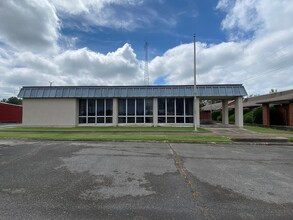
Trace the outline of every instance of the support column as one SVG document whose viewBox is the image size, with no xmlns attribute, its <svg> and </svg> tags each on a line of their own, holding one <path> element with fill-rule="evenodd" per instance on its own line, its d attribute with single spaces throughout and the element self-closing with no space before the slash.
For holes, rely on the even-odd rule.
<svg viewBox="0 0 293 220">
<path fill-rule="evenodd" d="M 242 126 L 243 128 L 243 98 L 241 97 L 237 97 L 235 100 L 235 124 L 236 126 L 241 128 Z"/>
<path fill-rule="evenodd" d="M 288 125 L 293 127 L 293 102 L 291 102 L 289 103 L 288 118 Z"/>
<path fill-rule="evenodd" d="M 199 127 L 200 125 L 200 99 L 198 98 L 196 98 L 195 104 L 196 118 L 194 120 L 195 125 L 196 123 L 196 127 Z"/>
<path fill-rule="evenodd" d="M 118 100 L 117 98 L 113 98 L 113 126 L 118 126 Z"/>
<path fill-rule="evenodd" d="M 262 113 L 263 125 L 265 126 L 269 126 L 270 124 L 270 116 L 269 107 L 269 103 L 266 103 L 262 104 Z"/>
<path fill-rule="evenodd" d="M 228 104 L 228 100 L 222 100 L 222 123 L 226 125 L 230 124 L 229 123 L 229 115 Z"/>
<path fill-rule="evenodd" d="M 158 98 L 153 98 L 153 123 L 154 127 L 157 127 L 158 125 Z"/>
</svg>

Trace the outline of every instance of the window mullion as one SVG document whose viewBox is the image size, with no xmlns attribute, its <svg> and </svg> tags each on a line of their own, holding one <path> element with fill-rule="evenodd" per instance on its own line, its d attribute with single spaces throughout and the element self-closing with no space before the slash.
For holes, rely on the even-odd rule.
<svg viewBox="0 0 293 220">
<path fill-rule="evenodd" d="M 104 103 L 104 124 L 106 124 L 106 118 L 107 120 L 106 113 L 106 109 L 107 107 L 106 106 L 107 102 L 106 104 L 106 99 L 103 99 Z"/>
<path fill-rule="evenodd" d="M 185 97 L 183 100 L 183 117 L 184 125 L 186 123 L 186 119 L 184 118 L 186 118 L 185 111 Z"/>
<path fill-rule="evenodd" d="M 126 105 L 125 107 L 126 111 L 126 115 L 125 113 L 126 119 L 126 125 L 128 122 L 128 99 L 124 99 L 127 101 L 125 101 Z"/>
<path fill-rule="evenodd" d="M 134 112 L 135 122 L 136 124 L 136 108 L 137 102 L 136 104 L 136 99 L 134 99 L 134 103 L 135 107 L 134 105 Z"/>
<path fill-rule="evenodd" d="M 178 99 L 174 98 L 174 121 L 176 124 L 176 117 L 177 113 L 176 104 L 177 103 L 176 100 Z"/>
</svg>

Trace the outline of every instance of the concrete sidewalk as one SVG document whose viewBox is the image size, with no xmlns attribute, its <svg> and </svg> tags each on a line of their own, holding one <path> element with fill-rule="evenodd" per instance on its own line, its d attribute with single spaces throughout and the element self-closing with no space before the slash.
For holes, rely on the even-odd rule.
<svg viewBox="0 0 293 220">
<path fill-rule="evenodd" d="M 293 137 L 293 135 L 289 134 L 278 134 L 264 133 L 260 133 L 248 130 L 243 128 L 239 128 L 231 125 L 225 127 L 217 126 L 211 125 L 213 126 L 206 125 L 201 126 L 201 127 L 211 131 L 210 135 L 218 136 L 222 136 L 227 137 L 236 142 L 276 142 L 278 143 L 289 142 L 288 138 Z"/>
</svg>

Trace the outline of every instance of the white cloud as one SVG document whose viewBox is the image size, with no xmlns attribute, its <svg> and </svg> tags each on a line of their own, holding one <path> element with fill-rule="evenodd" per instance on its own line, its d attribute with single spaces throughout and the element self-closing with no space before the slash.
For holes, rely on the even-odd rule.
<svg viewBox="0 0 293 220">
<path fill-rule="evenodd" d="M 55 8 L 46 0 L 38 1 L 40 0 L 12 0 L 8 1 L 0 1 L 0 42 L 1 42 L 14 49 L 20 51 L 25 51 L 27 50 L 39 53 L 50 52 L 55 52 L 58 48 L 57 44 L 59 24 Z"/>
<path fill-rule="evenodd" d="M 126 44 L 114 51 L 106 54 L 93 51 L 87 48 L 73 49 L 75 39 L 69 39 L 70 50 L 58 50 L 58 42 L 63 36 L 59 36 L 59 20 L 57 16 L 55 7 L 65 13 L 70 13 L 74 16 L 88 13 L 94 15 L 91 11 L 101 12 L 114 1 L 75 1 L 75 4 L 70 4 L 66 1 L 51 1 L 45 0 L 21 1 L 0 1 L 0 19 L 6 21 L 0 23 L 0 90 L 0 97 L 2 98 L 17 94 L 18 86 L 31 85 L 49 85 L 49 81 L 53 81 L 55 85 L 134 85 L 143 84 L 143 61 L 138 60 L 130 44 Z M 293 7 L 292 1 L 281 0 L 268 3 L 262 0 L 236 1 L 234 5 L 230 3 L 233 1 L 221 0 L 217 8 L 225 11 L 227 15 L 223 21 L 222 26 L 227 33 L 233 35 L 238 40 L 215 44 L 197 43 L 197 63 L 198 83 L 202 84 L 215 83 L 243 83 L 247 89 L 249 94 L 259 94 L 268 92 L 272 88 L 280 90 L 292 89 L 293 81 L 292 73 L 293 69 L 292 63 L 293 57 L 293 29 L 291 24 Z M 167 84 L 193 84 L 193 43 L 176 46 L 168 50 L 161 56 L 155 57 L 149 64 L 149 71 L 152 83 L 159 77 L 163 77 Z M 241 35 L 250 32 L 254 33 L 250 39 L 241 40 Z M 114 3 L 128 4 L 126 0 Z M 141 1 L 134 1 L 130 4 L 141 4 Z M 26 28 L 31 22 L 31 27 Z"/>
<path fill-rule="evenodd" d="M 244 84 L 249 94 L 263 94 L 268 92 L 272 88 L 280 90 L 292 89 L 293 81 L 292 73 L 293 71 L 293 28 L 290 23 L 293 19 L 293 2 L 289 0 L 275 1 L 269 3 L 264 0 L 237 0 L 235 1 L 221 0 L 218 4 L 217 8 L 225 11 L 227 15 L 221 24 L 223 28 L 235 41 L 225 42 L 214 45 L 209 45 L 199 42 L 197 44 L 197 81 L 199 84 L 216 83 L 237 83 Z M 150 62 L 150 69 L 153 81 L 159 77 L 164 77 L 167 84 L 193 84 L 193 44 L 186 44 L 175 47 L 169 50 L 161 56 L 157 57 Z M 247 40 L 239 40 L 248 32 L 253 32 L 252 38 Z"/>
<path fill-rule="evenodd" d="M 148 7 L 143 0 L 95 0 L 74 0 L 68 1 L 52 0 L 52 4 L 56 7 L 60 15 L 65 17 L 76 18 L 77 22 L 67 23 L 62 25 L 73 26 L 74 28 L 85 29 L 91 29 L 91 27 L 103 27 L 133 31 L 142 28 L 156 27 L 160 24 L 166 27 L 171 27 L 177 25 L 176 15 L 165 17 L 161 16 L 159 11 L 153 8 Z"/>
<path fill-rule="evenodd" d="M 15 92 L 20 86 L 31 85 L 49 85 L 49 81 L 54 82 L 53 85 L 132 85 L 143 84 L 143 67 L 142 62 L 137 59 L 133 50 L 129 44 L 125 44 L 123 47 L 119 48 L 115 51 L 107 54 L 98 53 L 85 48 L 74 50 L 68 50 L 53 56 L 46 56 L 29 52 L 17 52 L 10 54 L 4 54 L 2 59 L 0 55 L 0 70 L 1 76 L 0 87 L 1 85 L 0 96 L 6 96 L 7 90 L 10 95 L 16 95 Z M 2 88 L 5 84 L 5 95 Z"/>
</svg>

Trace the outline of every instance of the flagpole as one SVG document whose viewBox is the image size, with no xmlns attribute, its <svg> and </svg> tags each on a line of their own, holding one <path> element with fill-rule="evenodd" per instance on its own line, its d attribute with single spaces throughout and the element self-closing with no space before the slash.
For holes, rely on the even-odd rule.
<svg viewBox="0 0 293 220">
<path fill-rule="evenodd" d="M 197 111 L 197 107 L 196 92 L 196 35 L 194 32 L 194 106 L 193 104 L 194 108 L 193 110 L 194 116 L 194 130 L 197 131 L 197 114 L 200 114 L 195 111 Z"/>
</svg>

